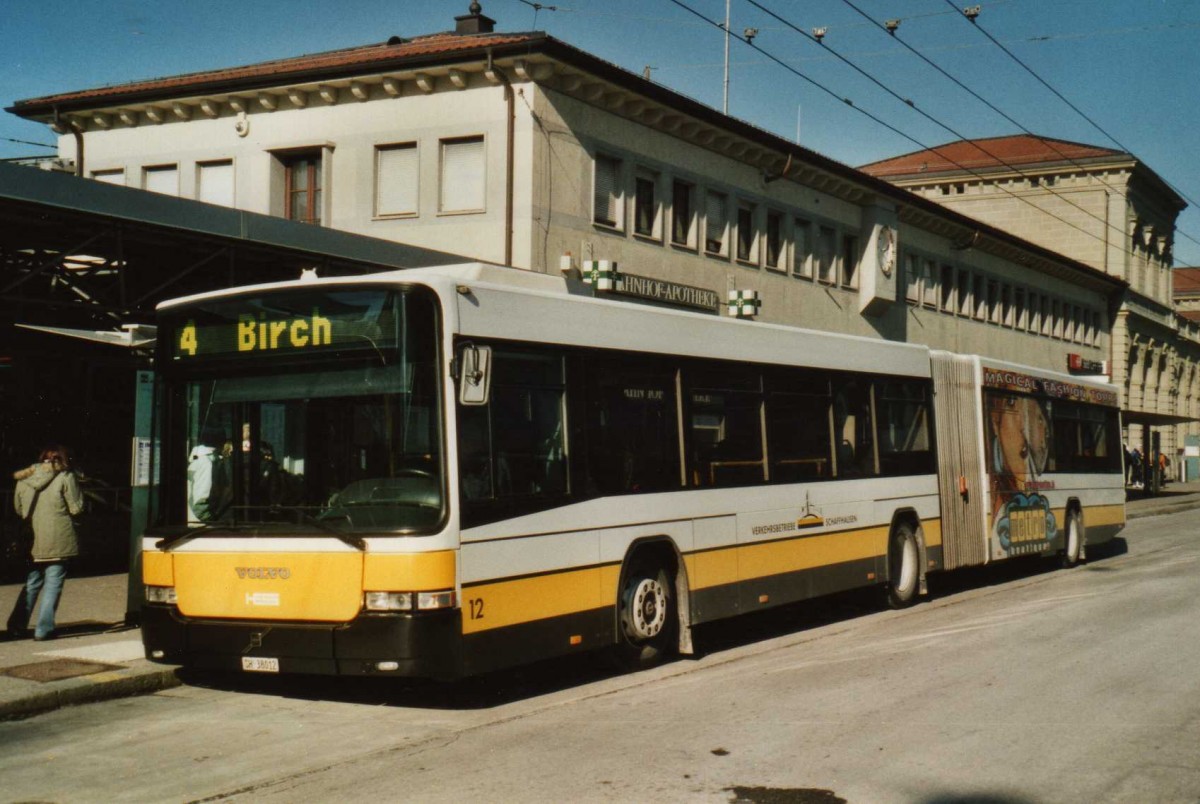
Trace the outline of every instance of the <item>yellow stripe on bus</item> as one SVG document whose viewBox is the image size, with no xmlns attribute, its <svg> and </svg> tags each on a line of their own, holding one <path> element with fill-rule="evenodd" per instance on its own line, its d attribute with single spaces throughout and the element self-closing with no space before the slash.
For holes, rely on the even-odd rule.
<svg viewBox="0 0 1200 804">
<path fill-rule="evenodd" d="M 467 634 L 559 616 L 568 615 L 616 605 L 621 567 L 618 563 L 604 566 L 480 584 L 463 589 L 463 631 Z M 722 586 L 790 572 L 817 568 L 886 555 L 889 526 L 878 526 L 852 531 L 794 538 L 683 555 L 691 590 Z M 930 520 L 922 523 L 928 543 L 932 535 L 940 545 L 940 520 Z"/>
<path fill-rule="evenodd" d="M 422 553 L 392 554 L 369 553 L 365 556 L 363 574 L 363 589 L 369 591 L 429 591 L 454 589 L 456 581 L 456 551 L 443 551 Z"/>
<path fill-rule="evenodd" d="M 473 586 L 463 589 L 463 632 L 467 634 L 600 608 L 615 604 L 615 592 L 609 595 L 602 592 L 607 578 L 614 589 L 616 585 L 610 578 L 620 570 L 607 567 L 593 567 Z"/>
<path fill-rule="evenodd" d="M 1086 527 L 1125 524 L 1126 520 L 1125 506 L 1121 503 L 1111 505 L 1101 505 L 1086 507 L 1084 511 L 1084 523 Z"/>
<path fill-rule="evenodd" d="M 144 584 L 152 586 L 175 586 L 172 560 L 172 554 L 158 551 L 145 551 L 142 557 L 142 571 Z"/>
</svg>

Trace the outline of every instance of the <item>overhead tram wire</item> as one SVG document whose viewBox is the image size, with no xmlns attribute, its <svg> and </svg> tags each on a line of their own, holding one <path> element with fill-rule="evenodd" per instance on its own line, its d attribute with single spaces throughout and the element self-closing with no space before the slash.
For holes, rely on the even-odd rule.
<svg viewBox="0 0 1200 804">
<path fill-rule="evenodd" d="M 903 97 L 863 68 L 791 22 L 754 0 L 745 0 L 747 2 L 824 49 L 889 95 L 907 105 L 923 117 L 961 140 L 968 140 L 966 136 L 917 106 L 911 99 Z M 996 188 L 1046 215 L 1079 232 L 1108 246 L 1113 245 L 1111 241 L 1040 206 L 1028 198 L 996 183 Z M 1124 243 L 1124 231 L 1052 189 L 1047 187 L 1050 194 L 1121 235 L 1119 242 Z M 882 121 L 877 116 L 866 115 L 925 150 L 934 150 L 934 148 Z M 984 183 L 988 178 L 965 165 L 941 154 L 942 159 Z M 1025 172 L 976 143 L 977 148 L 1000 164 L 1023 176 Z M 800 73 L 752 43 L 741 40 L 798 75 Z M 801 76 L 836 98 L 836 94 L 806 76 Z M 678 0 L 672 2 L 713 23 Z M 860 112 L 864 111 L 847 98 L 842 100 Z M 1136 258 L 1132 251 L 1122 248 L 1123 253 Z"/>
<path fill-rule="evenodd" d="M 6 143 L 16 143 L 19 145 L 35 145 L 39 148 L 46 148 L 53 151 L 58 149 L 58 145 L 48 145 L 45 143 L 32 143 L 27 139 L 14 139 L 11 137 L 0 137 L 0 139 L 5 140 Z"/>
<path fill-rule="evenodd" d="M 1010 123 L 1029 135 L 1039 139 L 1066 162 L 1082 170 L 1084 166 L 1056 147 L 1052 141 L 1038 135 L 983 97 L 904 40 L 897 34 L 895 29 L 881 24 L 849 0 L 842 0 L 843 3 L 901 44 L 908 50 L 941 74 Z M 1102 178 L 1099 181 L 1119 197 L 1129 200 L 1126 194 Z M 1178 227 L 1175 231 L 1194 244 L 1200 246 L 1200 241 Z"/>
<path fill-rule="evenodd" d="M 1059 92 L 1023 61 L 1013 53 L 994 37 L 973 17 L 967 15 L 950 0 L 944 0 L 947 4 L 967 20 L 984 36 L 1032 76 L 1047 89 L 1119 148 L 1126 153 L 1133 154 L 1134 152 Z M 1164 179 L 1164 183 L 1194 207 L 1200 206 L 1179 188 Z"/>
</svg>

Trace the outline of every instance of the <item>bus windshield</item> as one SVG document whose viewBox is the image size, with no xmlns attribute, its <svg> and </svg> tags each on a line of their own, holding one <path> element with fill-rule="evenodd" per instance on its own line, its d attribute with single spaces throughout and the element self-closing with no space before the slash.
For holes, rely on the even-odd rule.
<svg viewBox="0 0 1200 804">
<path fill-rule="evenodd" d="M 444 520 L 445 490 L 436 308 L 432 293 L 362 287 L 284 291 L 217 300 L 168 311 L 160 323 L 161 415 L 162 426 L 158 521 L 162 525 L 210 526 L 267 532 L 332 531 L 339 533 L 429 533 Z"/>
</svg>

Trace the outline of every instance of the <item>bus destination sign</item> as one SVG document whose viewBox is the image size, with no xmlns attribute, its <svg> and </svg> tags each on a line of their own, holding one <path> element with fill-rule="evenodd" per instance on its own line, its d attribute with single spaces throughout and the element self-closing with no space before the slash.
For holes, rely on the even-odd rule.
<svg viewBox="0 0 1200 804">
<path fill-rule="evenodd" d="M 174 355 L 176 359 L 201 356 L 247 355 L 256 353 L 305 351 L 334 344 L 334 318 L 322 314 L 314 308 L 311 314 L 285 318 L 271 318 L 263 314 L 256 315 L 247 314 L 239 315 L 236 320 L 197 326 L 194 320 L 188 320 L 178 331 Z"/>
</svg>

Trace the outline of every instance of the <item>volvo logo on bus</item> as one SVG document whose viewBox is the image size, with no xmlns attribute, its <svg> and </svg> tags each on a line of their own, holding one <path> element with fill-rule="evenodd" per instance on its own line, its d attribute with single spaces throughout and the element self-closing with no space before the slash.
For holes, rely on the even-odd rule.
<svg viewBox="0 0 1200 804">
<path fill-rule="evenodd" d="M 286 580 L 290 578 L 291 574 L 290 569 L 286 567 L 235 567 L 235 571 L 240 579 L 251 579 L 266 580 L 271 579 Z"/>
</svg>

